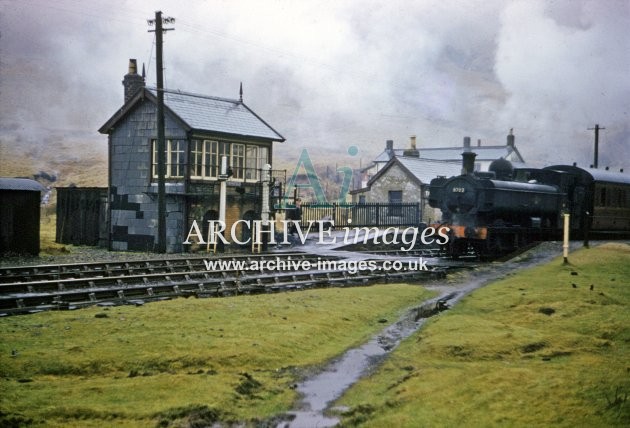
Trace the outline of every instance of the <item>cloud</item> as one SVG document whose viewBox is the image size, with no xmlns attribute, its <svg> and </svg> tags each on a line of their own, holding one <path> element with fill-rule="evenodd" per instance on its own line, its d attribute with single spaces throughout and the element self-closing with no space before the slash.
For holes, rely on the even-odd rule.
<svg viewBox="0 0 630 428">
<path fill-rule="evenodd" d="M 0 142 L 19 136 L 35 145 L 47 134 L 74 136 L 104 150 L 106 139 L 95 131 L 122 105 L 122 81 L 130 57 L 147 64 L 149 85 L 155 82 L 153 39 L 146 22 L 157 8 L 177 20 L 165 37 L 165 70 L 167 87 L 236 99 L 240 82 L 244 84 L 245 102 L 288 139 L 273 152 L 280 156 L 296 158 L 302 148 L 308 148 L 313 158 L 323 160 L 346 155 L 348 145 L 358 145 L 364 163 L 383 149 L 385 139 L 394 139 L 398 147 L 406 145 L 409 135 L 417 135 L 419 145 L 446 146 L 460 143 L 464 134 L 487 143 L 504 143 L 508 128 L 515 128 L 519 148 L 527 160 L 586 163 L 591 157 L 592 127 L 596 122 L 606 127 L 599 158 L 612 164 L 628 157 L 628 115 L 630 54 L 628 2 L 566 1 L 375 1 L 208 1 L 180 2 L 59 0 L 53 3 L 44 0 L 0 1 L 0 55 Z M 558 148 L 549 155 L 551 144 Z"/>
<path fill-rule="evenodd" d="M 584 166 L 591 158 L 592 132 L 585 129 L 601 122 L 606 128 L 609 137 L 618 137 L 620 143 L 610 148 L 600 147 L 602 160 L 619 165 L 619 149 L 627 156 L 629 152 L 627 136 L 627 115 L 630 96 L 627 74 L 630 69 L 630 43 L 626 37 L 630 22 L 628 3 L 616 3 L 619 7 L 615 9 L 598 2 L 575 2 L 569 15 L 560 15 L 561 11 L 548 9 L 544 3 L 528 2 L 511 2 L 502 15 L 495 69 L 498 78 L 508 95 L 505 105 L 497 119 L 498 123 L 510 124 L 529 136 L 528 156 L 533 159 L 544 159 L 550 157 L 549 148 L 553 147 L 552 156 L 567 162 L 577 161 Z"/>
</svg>

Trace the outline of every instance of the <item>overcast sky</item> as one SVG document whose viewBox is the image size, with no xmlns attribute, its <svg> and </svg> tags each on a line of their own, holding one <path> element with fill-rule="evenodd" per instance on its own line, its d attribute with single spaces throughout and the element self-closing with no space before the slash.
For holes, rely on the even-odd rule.
<svg viewBox="0 0 630 428">
<path fill-rule="evenodd" d="M 592 164 L 593 131 L 587 131 L 597 123 L 606 128 L 601 134 L 600 165 L 630 168 L 630 0 L 570 0 L 484 1 L 443 0 L 191 1 L 0 0 L 0 143 L 21 145 L 70 143 L 105 152 L 107 139 L 96 131 L 123 103 L 122 81 L 130 57 L 147 64 L 148 85 L 155 85 L 154 33 L 149 33 L 146 20 L 157 10 L 177 19 L 165 37 L 165 72 L 167 88 L 237 99 L 239 83 L 243 81 L 245 102 L 288 140 L 275 153 L 294 160 L 305 147 L 316 160 L 356 164 L 359 157 L 364 164 L 383 149 L 386 139 L 394 139 L 396 147 L 406 147 L 410 135 L 417 135 L 419 147 L 459 145 L 466 135 L 485 144 L 503 144 L 510 128 L 514 128 L 517 145 L 527 162 Z M 351 144 L 359 147 L 359 155 L 351 159 L 346 150 Z"/>
</svg>

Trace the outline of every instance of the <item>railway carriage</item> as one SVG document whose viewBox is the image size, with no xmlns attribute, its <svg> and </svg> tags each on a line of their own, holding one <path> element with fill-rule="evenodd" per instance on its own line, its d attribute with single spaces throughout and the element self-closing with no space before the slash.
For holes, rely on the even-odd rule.
<svg viewBox="0 0 630 428">
<path fill-rule="evenodd" d="M 596 169 L 583 169 L 576 166 L 557 165 L 546 167 L 545 170 L 562 171 L 576 176 L 584 190 L 585 196 L 583 211 L 589 213 L 590 219 L 589 229 L 593 231 L 610 232 L 621 231 L 625 232 L 630 231 L 630 175 L 618 172 Z"/>
</svg>

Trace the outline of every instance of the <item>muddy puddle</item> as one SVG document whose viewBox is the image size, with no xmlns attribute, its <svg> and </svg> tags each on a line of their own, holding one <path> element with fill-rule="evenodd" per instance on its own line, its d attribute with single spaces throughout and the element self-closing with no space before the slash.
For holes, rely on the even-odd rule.
<svg viewBox="0 0 630 428">
<path fill-rule="evenodd" d="M 400 342 L 421 328 L 426 319 L 454 305 L 470 292 L 487 284 L 505 277 L 521 269 L 544 263 L 561 254 L 561 243 L 547 242 L 506 262 L 485 265 L 473 271 L 460 274 L 458 278 L 450 278 L 446 281 L 427 284 L 425 288 L 437 291 L 438 296 L 411 309 L 400 319 L 386 328 L 360 347 L 349 350 L 339 358 L 331 362 L 320 372 L 298 384 L 297 391 L 302 395 L 297 409 L 288 413 L 283 421 L 276 426 L 280 428 L 299 428 L 334 427 L 340 420 L 330 414 L 344 409 L 331 409 L 330 405 L 352 385 L 378 367 L 391 351 L 397 347 Z"/>
</svg>

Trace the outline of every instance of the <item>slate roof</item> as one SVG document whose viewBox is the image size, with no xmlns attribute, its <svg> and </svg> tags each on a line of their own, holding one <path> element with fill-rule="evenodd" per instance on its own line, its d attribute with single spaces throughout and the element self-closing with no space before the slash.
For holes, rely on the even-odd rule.
<svg viewBox="0 0 630 428">
<path fill-rule="evenodd" d="M 189 131 L 199 131 L 265 139 L 275 141 L 285 141 L 284 137 L 275 130 L 241 101 L 181 92 L 164 90 L 165 114 L 171 114 Z M 102 133 L 107 133 L 138 103 L 143 99 L 147 99 L 157 104 L 157 90 L 153 88 L 145 88 L 130 100 L 109 120 L 98 131 Z"/>
<path fill-rule="evenodd" d="M 367 188 L 370 188 L 372 184 L 382 176 L 388 169 L 397 164 L 410 175 L 410 179 L 414 180 L 419 184 L 429 184 L 431 180 L 440 176 L 444 176 L 448 177 L 460 175 L 462 166 L 453 162 L 441 161 L 412 157 L 394 157 L 370 179 L 367 184 Z"/>
<path fill-rule="evenodd" d="M 417 179 L 424 184 L 429 184 L 431 180 L 439 176 L 449 177 L 459 175 L 461 174 L 462 167 L 461 163 L 457 163 L 442 161 L 438 161 L 412 157 L 396 157 L 397 161 Z"/>
<path fill-rule="evenodd" d="M 420 157 L 426 159 L 461 162 L 461 155 L 464 149 L 461 145 L 457 147 L 431 148 L 419 148 Z M 507 158 L 513 152 L 517 153 L 518 157 L 522 159 L 516 148 L 511 149 L 506 145 L 501 146 L 472 146 L 470 150 L 477 154 L 476 161 L 490 161 L 502 158 Z M 385 150 L 377 156 L 374 162 L 388 162 L 392 157 L 391 151 Z M 393 155 L 396 157 L 402 157 L 405 149 L 393 149 Z"/>
<path fill-rule="evenodd" d="M 45 190 L 43 186 L 38 182 L 34 180 L 30 179 L 20 178 L 14 178 L 0 177 L 0 190 L 30 191 L 35 191 L 40 192 Z"/>
</svg>

